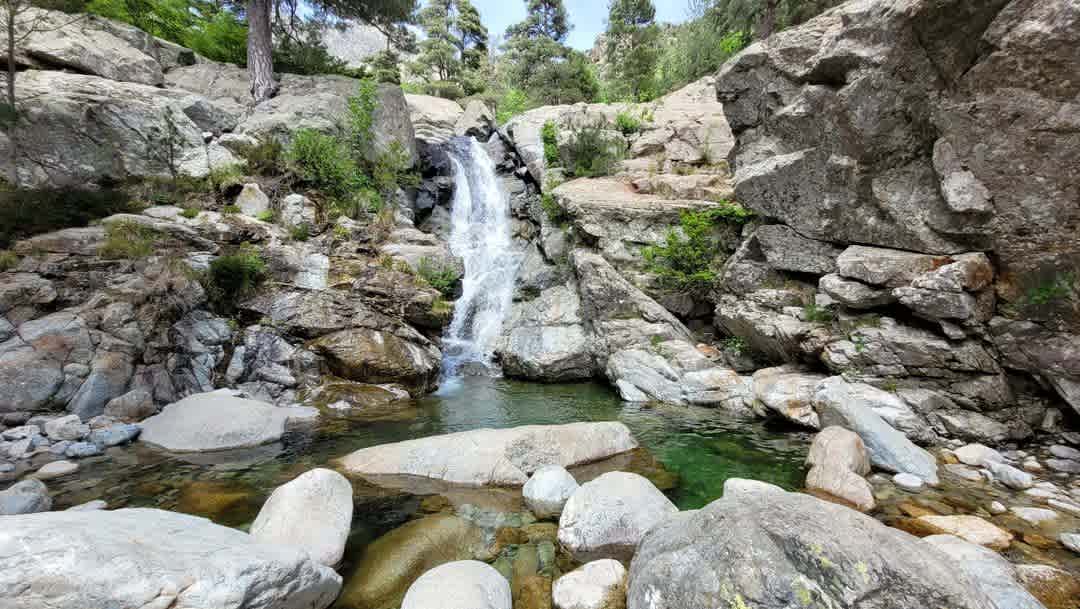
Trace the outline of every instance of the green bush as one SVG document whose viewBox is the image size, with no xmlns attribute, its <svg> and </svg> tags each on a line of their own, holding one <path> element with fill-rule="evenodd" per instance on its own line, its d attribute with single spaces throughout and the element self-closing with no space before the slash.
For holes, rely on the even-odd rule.
<svg viewBox="0 0 1080 609">
<path fill-rule="evenodd" d="M 744 339 L 734 336 L 725 338 L 720 342 L 723 350 L 735 356 L 742 356 L 748 352 L 748 346 Z"/>
<path fill-rule="evenodd" d="M 134 222 L 121 221 L 111 223 L 106 226 L 106 238 L 98 252 L 99 256 L 106 259 L 126 259 L 133 260 L 145 258 L 154 253 L 159 235 L 155 230 Z"/>
<path fill-rule="evenodd" d="M 811 301 L 805 304 L 803 308 L 803 315 L 806 321 L 814 323 L 830 323 L 835 320 L 835 315 L 829 308 L 818 306 L 815 302 Z M 863 350 L 859 346 L 859 341 L 855 340 L 858 352 Z"/>
<path fill-rule="evenodd" d="M 141 206 L 125 190 L 104 188 L 99 190 L 67 189 L 15 189 L 0 186 L 0 248 L 6 248 L 18 240 L 38 234 L 66 228 L 85 226 L 94 220 L 114 214 L 139 211 Z"/>
<path fill-rule="evenodd" d="M 671 289 L 683 290 L 698 295 L 707 293 L 717 279 L 713 264 L 719 252 L 720 246 L 714 234 L 714 218 L 710 209 L 696 212 L 688 211 L 681 215 L 679 229 L 669 231 L 662 245 L 646 247 L 643 251 L 648 270 L 657 275 L 662 286 Z"/>
<path fill-rule="evenodd" d="M 374 130 L 375 113 L 378 106 L 378 86 L 373 80 L 365 80 L 360 83 L 356 94 L 347 98 L 345 122 L 345 130 L 348 135 L 349 143 L 355 157 L 360 160 L 366 156 L 370 148 Z"/>
<path fill-rule="evenodd" d="M 643 124 L 641 120 L 625 112 L 621 112 L 617 114 L 615 121 L 616 127 L 621 133 L 627 136 L 638 133 L 642 130 Z"/>
<path fill-rule="evenodd" d="M 231 164 L 213 168 L 206 177 L 206 182 L 212 191 L 219 194 L 224 194 L 233 189 L 237 189 L 243 185 L 245 178 L 243 165 L 237 164 Z"/>
<path fill-rule="evenodd" d="M 754 213 L 735 202 L 725 200 L 717 201 L 717 205 L 704 211 L 712 222 L 723 222 L 740 225 L 747 223 L 754 217 Z"/>
<path fill-rule="evenodd" d="M 542 127 L 541 134 L 542 141 L 544 148 L 545 162 L 549 167 L 560 166 L 560 158 L 557 140 L 558 133 L 556 124 L 552 121 L 546 121 Z"/>
<path fill-rule="evenodd" d="M 561 226 L 567 223 L 571 218 L 565 209 L 559 205 L 554 196 L 550 193 L 544 193 L 541 197 L 541 207 L 548 219 L 557 225 Z"/>
<path fill-rule="evenodd" d="M 505 91 L 496 101 L 496 120 L 499 125 L 503 125 L 510 121 L 512 118 L 525 112 L 530 108 L 529 100 L 525 92 L 519 89 L 512 88 Z"/>
<path fill-rule="evenodd" d="M 583 126 L 574 130 L 568 144 L 561 152 L 561 164 L 573 177 L 598 177 L 610 175 L 614 172 L 618 163 L 622 160 L 624 151 L 620 149 L 620 143 L 614 140 L 607 132 L 606 125 L 599 123 Z"/>
<path fill-rule="evenodd" d="M 432 287 L 439 291 L 444 297 L 452 297 L 457 283 L 460 278 L 460 274 L 454 267 L 433 261 L 432 259 L 425 257 L 420 260 L 415 273 Z"/>
<path fill-rule="evenodd" d="M 231 63 L 242 66 L 246 64 L 247 56 L 247 43 L 248 29 L 246 23 L 230 10 L 219 10 L 207 19 L 199 23 L 188 32 L 183 44 L 200 55 L 219 62 Z"/>
<path fill-rule="evenodd" d="M 224 215 L 233 215 L 242 213 L 240 207 L 234 204 L 230 204 L 222 207 L 221 213 Z"/>
<path fill-rule="evenodd" d="M 193 219 L 197 218 L 200 212 L 199 208 L 193 207 L 183 207 L 179 215 L 184 218 L 189 219 Z"/>
<path fill-rule="evenodd" d="M 240 152 L 241 156 L 245 159 L 248 171 L 255 175 L 272 176 L 283 174 L 286 169 L 285 151 L 281 142 L 274 138 L 267 136 L 259 139 L 255 145 L 246 147 Z"/>
<path fill-rule="evenodd" d="M 266 265 L 259 252 L 252 246 L 245 244 L 234 253 L 220 256 L 212 261 L 206 274 L 204 285 L 213 303 L 221 310 L 231 311 L 239 300 L 251 294 L 264 279 L 266 274 Z"/>
<path fill-rule="evenodd" d="M 265 210 L 258 213 L 256 217 L 259 221 L 270 223 L 274 222 L 276 216 L 274 210 Z"/>
<path fill-rule="evenodd" d="M 344 196 L 350 191 L 357 179 L 357 166 L 340 140 L 312 129 L 302 129 L 294 134 L 287 156 L 291 168 L 300 179 L 312 186 L 334 196 Z"/>
<path fill-rule="evenodd" d="M 453 100 L 458 100 L 466 97 L 466 92 L 462 84 L 456 82 L 446 81 L 434 81 L 426 84 L 424 88 L 427 95 Z"/>
<path fill-rule="evenodd" d="M 1076 282 L 1076 276 L 1070 273 L 1055 273 L 1053 277 L 1043 281 L 1028 290 L 1024 299 L 1025 304 L 1037 306 L 1047 305 L 1069 297 Z"/>
<path fill-rule="evenodd" d="M 0 272 L 5 272 L 17 266 L 20 260 L 19 256 L 13 252 L 8 250 L 0 250 Z"/>
<path fill-rule="evenodd" d="M 290 229 L 290 236 L 292 240 L 302 242 L 307 241 L 310 237 L 310 226 L 306 223 L 302 223 L 296 226 L 295 226 Z"/>
</svg>

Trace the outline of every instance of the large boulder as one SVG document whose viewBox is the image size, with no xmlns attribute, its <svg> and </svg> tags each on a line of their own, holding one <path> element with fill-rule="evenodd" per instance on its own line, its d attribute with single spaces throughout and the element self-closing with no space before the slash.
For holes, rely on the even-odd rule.
<svg viewBox="0 0 1080 609">
<path fill-rule="evenodd" d="M 124 509 L 112 511 L 69 511 L 9 517 L 0 531 L 0 603 L 13 609 L 84 609 L 88 607 L 184 607 L 194 609 L 322 609 L 332 604 L 340 589 L 342 580 L 333 570 L 310 559 L 305 552 L 288 547 L 258 543 L 247 534 L 194 516 L 152 509 Z"/>
<path fill-rule="evenodd" d="M 932 535 L 921 540 L 934 547 L 950 557 L 964 571 L 966 575 L 976 581 L 982 589 L 997 605 L 1001 609 L 1045 609 L 1043 605 L 1018 582 L 1015 567 L 1006 559 L 994 551 L 951 535 Z"/>
<path fill-rule="evenodd" d="M 807 489 L 837 498 L 864 512 L 872 510 L 876 505 L 872 487 L 864 477 L 870 472 L 870 464 L 865 445 L 855 433 L 840 427 L 826 427 L 815 437 L 807 458 L 807 465 L 811 466 L 805 482 Z"/>
<path fill-rule="evenodd" d="M 565 504 L 559 522 L 558 540 L 575 559 L 582 562 L 607 558 L 629 560 L 634 554 L 640 541 L 651 528 L 678 511 L 677 507 L 649 481 L 640 475 L 623 472 L 608 472 L 580 486 Z"/>
<path fill-rule="evenodd" d="M 628 609 L 673 609 L 689 607 L 753 607 L 757 609 L 783 609 L 806 606 L 839 607 L 947 607 L 959 609 L 997 609 L 975 580 L 955 569 L 952 559 L 912 536 L 845 507 L 760 482 L 734 479 L 726 481 L 723 497 L 698 511 L 682 513 L 659 524 L 645 535 L 630 567 Z"/>
<path fill-rule="evenodd" d="M 413 94 L 406 94 L 405 99 L 416 136 L 416 138 L 430 144 L 446 144 L 455 134 L 455 127 L 466 111 L 455 101 L 433 96 Z"/>
<path fill-rule="evenodd" d="M 784 366 L 785 367 L 767 368 L 756 371 L 753 376 L 753 384 L 754 398 L 772 412 L 787 420 L 802 426 L 814 429 L 821 428 L 818 415 L 813 406 L 815 388 L 825 377 L 796 367 Z"/>
<path fill-rule="evenodd" d="M 308 416 L 308 409 L 277 407 L 267 403 L 238 397 L 231 390 L 218 390 L 210 392 L 192 395 L 164 407 L 160 413 L 143 421 L 140 441 L 174 452 L 203 452 L 252 447 L 280 440 L 291 417 Z"/>
<path fill-rule="evenodd" d="M 554 382 L 591 378 L 594 374 L 593 353 L 581 313 L 580 299 L 574 285 L 557 285 L 544 290 L 535 298 L 514 304 L 504 324 L 504 336 L 497 350 L 505 374 L 514 377 Z"/>
<path fill-rule="evenodd" d="M 557 518 L 561 513 L 566 503 L 579 486 L 571 474 L 563 467 L 556 465 L 542 467 L 532 475 L 523 487 L 522 492 L 526 505 L 538 518 Z"/>
<path fill-rule="evenodd" d="M 324 357 L 335 374 L 347 379 L 367 383 L 395 383 L 403 385 L 415 396 L 422 396 L 436 387 L 441 364 L 441 355 L 435 346 L 418 344 L 392 333 L 364 328 L 356 328 L 341 331 L 321 337 L 310 344 L 311 350 Z"/>
<path fill-rule="evenodd" d="M 556 609 L 618 609 L 625 606 L 626 568 L 619 562 L 612 559 L 603 559 L 587 563 L 581 567 L 559 578 L 554 584 L 552 591 L 552 599 Z"/>
<path fill-rule="evenodd" d="M 0 492 L 0 516 L 6 516 L 46 512 L 52 508 L 52 500 L 45 484 L 37 479 L 28 479 L 19 482 Z"/>
<path fill-rule="evenodd" d="M 436 607 L 443 609 L 512 609 L 512 598 L 510 584 L 496 569 L 482 562 L 469 560 L 447 563 L 429 571 L 419 578 L 409 589 L 402 602 L 401 609 L 429 609 Z"/>
<path fill-rule="evenodd" d="M 813 402 L 824 426 L 837 425 L 857 433 L 869 450 L 870 461 L 874 466 L 895 473 L 910 473 L 931 484 L 938 484 L 936 459 L 928 452 L 912 443 L 903 433 L 894 428 L 853 393 L 854 388 L 840 377 L 830 377 L 818 385 Z"/>
<path fill-rule="evenodd" d="M 624 424 L 616 422 L 583 422 L 563 425 L 543 426 L 525 426 L 507 429 L 481 429 L 381 445 L 358 450 L 340 459 L 341 466 L 349 473 L 369 476 L 384 475 L 405 475 L 425 477 L 456 484 L 479 486 L 520 486 L 527 482 L 530 474 L 547 465 L 572 466 L 596 461 L 637 448 L 638 444 Z"/>
<path fill-rule="evenodd" d="M 351 483 L 343 476 L 331 470 L 319 468 L 307 472 L 274 490 L 261 509 L 250 529 L 251 536 L 260 543 L 275 544 L 295 547 L 308 553 L 314 561 L 332 568 L 341 561 L 352 522 L 353 504 Z"/>
</svg>

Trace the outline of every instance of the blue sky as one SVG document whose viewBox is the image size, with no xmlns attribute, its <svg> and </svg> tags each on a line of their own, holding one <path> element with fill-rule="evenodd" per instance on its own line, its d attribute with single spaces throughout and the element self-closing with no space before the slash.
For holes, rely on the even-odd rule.
<svg viewBox="0 0 1080 609">
<path fill-rule="evenodd" d="M 569 37 L 569 44 L 575 48 L 585 50 L 591 48 L 597 35 L 605 30 L 608 7 L 608 0 L 564 0 L 573 27 Z M 471 0 L 479 11 L 484 23 L 492 35 L 502 35 L 508 26 L 522 20 L 525 15 L 525 0 Z M 654 0 L 658 21 L 677 23 L 685 20 L 687 12 L 687 0 Z"/>
</svg>

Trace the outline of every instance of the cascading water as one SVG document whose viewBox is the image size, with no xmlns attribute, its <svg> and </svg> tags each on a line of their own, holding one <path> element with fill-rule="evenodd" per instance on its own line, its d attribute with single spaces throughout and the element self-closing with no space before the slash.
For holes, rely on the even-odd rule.
<svg viewBox="0 0 1080 609">
<path fill-rule="evenodd" d="M 496 372 L 492 362 L 495 346 L 511 304 L 515 280 L 522 257 L 511 237 L 508 196 L 502 190 L 496 175 L 494 163 L 481 145 L 471 137 L 466 140 L 458 140 L 450 155 L 454 173 L 455 189 L 452 205 L 452 229 L 449 243 L 451 251 L 463 261 L 462 295 L 455 303 L 452 321 L 444 337 L 444 376 L 448 378 L 459 376 L 465 367 L 478 366 L 491 373 Z"/>
</svg>

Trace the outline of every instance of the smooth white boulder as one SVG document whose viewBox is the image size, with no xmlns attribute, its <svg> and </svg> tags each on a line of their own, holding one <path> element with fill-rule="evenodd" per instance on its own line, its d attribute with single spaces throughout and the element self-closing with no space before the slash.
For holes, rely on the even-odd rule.
<svg viewBox="0 0 1080 609">
<path fill-rule="evenodd" d="M 637 448 L 637 444 L 628 428 L 620 422 L 581 422 L 562 425 L 542 426 L 527 426 L 505 429 L 481 429 L 381 445 L 358 450 L 340 459 L 340 464 L 347 473 L 363 475 L 409 475 L 441 480 L 449 483 L 477 486 L 520 486 L 527 482 L 530 474 L 544 466 L 553 464 L 565 467 L 596 461 Z"/>
<path fill-rule="evenodd" d="M 1003 557 L 994 551 L 952 535 L 932 535 L 922 539 L 923 543 L 929 544 L 945 554 L 961 569 L 979 585 L 980 589 L 1002 609 L 1046 609 L 1043 605 L 1028 592 L 1017 580 L 1015 567 Z"/>
<path fill-rule="evenodd" d="M 258 543 L 247 534 L 194 516 L 153 509 L 66 511 L 7 517 L 0 529 L 0 606 L 9 609 L 173 608 L 200 609 L 322 609 L 332 604 L 340 589 L 342 580 L 333 570 L 311 560 L 305 552 L 283 546 Z"/>
<path fill-rule="evenodd" d="M 306 551 L 314 561 L 333 568 L 341 561 L 352 521 L 353 509 L 352 485 L 343 475 L 331 470 L 319 468 L 307 472 L 287 483 L 276 488 L 264 504 L 250 529 L 251 537 L 260 542 L 290 546 Z"/>
<path fill-rule="evenodd" d="M 33 477 L 42 480 L 47 480 L 64 476 L 76 472 L 79 468 L 78 463 L 67 460 L 61 460 L 48 463 L 41 467 L 38 471 L 33 474 Z"/>
<path fill-rule="evenodd" d="M 558 579 L 553 585 L 552 594 L 553 605 L 557 609 L 603 609 L 626 606 L 624 597 L 620 603 L 618 596 L 625 596 L 627 571 L 621 563 L 612 559 L 603 559 L 590 562 Z"/>
<path fill-rule="evenodd" d="M 628 560 L 633 556 L 640 541 L 651 527 L 678 512 L 677 507 L 647 479 L 639 475 L 625 472 L 609 472 L 581 485 L 565 504 L 559 523 L 558 540 L 579 562 L 609 558 Z"/>
<path fill-rule="evenodd" d="M 164 408 L 160 413 L 143 421 L 139 440 L 175 452 L 200 452 L 252 447 L 277 441 L 284 434 L 289 418 L 308 414 L 309 409 L 277 407 L 264 402 L 236 397 L 231 390 L 219 390 L 189 396 Z"/>
<path fill-rule="evenodd" d="M 403 599 L 400 609 L 512 609 L 512 598 L 510 584 L 496 569 L 482 562 L 470 560 L 445 563 L 424 573 L 410 586 Z"/>
<path fill-rule="evenodd" d="M 566 503 L 579 486 L 571 474 L 563 466 L 553 465 L 543 467 L 534 472 L 522 489 L 524 499 L 527 507 L 538 519 L 556 518 L 560 515 Z"/>
</svg>

